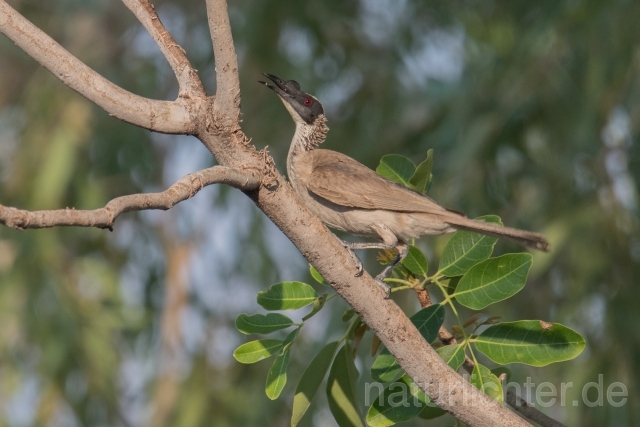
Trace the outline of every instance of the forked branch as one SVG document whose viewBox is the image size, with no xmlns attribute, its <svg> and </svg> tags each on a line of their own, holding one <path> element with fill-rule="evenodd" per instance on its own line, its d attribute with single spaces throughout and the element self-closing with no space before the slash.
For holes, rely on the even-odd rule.
<svg viewBox="0 0 640 427">
<path fill-rule="evenodd" d="M 214 52 L 217 88 L 214 109 L 214 116 L 220 125 L 228 129 L 239 129 L 240 98 L 239 74 L 236 54 L 232 36 L 227 4 L 226 0 L 206 0 L 208 20 Z"/>
<path fill-rule="evenodd" d="M 196 72 L 193 68 L 188 60 L 184 51 L 177 43 L 173 37 L 164 26 L 158 16 L 153 5 L 147 0 L 122 0 L 125 5 L 130 9 L 152 37 L 167 60 L 173 71 L 177 79 L 179 86 L 179 96 L 183 97 L 200 96 L 205 96 L 203 85 Z"/>
<path fill-rule="evenodd" d="M 131 93 L 110 82 L 86 65 L 8 5 L 5 0 L 0 0 L 0 32 L 4 34 L 29 55 L 67 85 L 114 116 L 124 121 L 147 129 L 165 133 L 186 134 L 195 131 L 191 116 L 198 106 L 194 103 L 188 103 L 181 99 L 175 102 L 152 100 Z"/>
<path fill-rule="evenodd" d="M 366 272 L 358 277 L 354 276 L 356 268 L 351 257 L 337 237 L 330 232 L 322 222 L 300 203 L 292 188 L 276 170 L 271 169 L 271 185 L 264 185 L 250 195 L 258 207 L 280 228 L 302 253 L 377 335 L 407 373 L 439 406 L 470 426 L 479 427 L 493 427 L 497 425 L 509 427 L 523 427 L 528 425 L 525 421 L 496 402 L 466 381 L 446 364 L 429 344 L 425 342 L 420 333 L 396 303 L 386 298 L 376 281 Z M 240 98 L 237 70 L 237 62 L 225 0 L 206 0 L 208 17 L 215 55 L 217 90 L 211 121 L 196 134 L 214 154 L 220 163 L 227 165 L 248 164 L 265 165 L 265 159 L 244 142 L 248 141 L 238 126 Z"/>
<path fill-rule="evenodd" d="M 255 189 L 260 185 L 261 177 L 257 171 L 251 170 L 241 170 L 220 166 L 215 166 L 210 168 L 186 175 L 166 190 L 160 193 L 138 194 L 122 196 L 112 200 L 103 208 L 92 210 L 80 210 L 70 209 L 31 211 L 17 209 L 0 205 L 0 223 L 16 229 L 39 228 L 45 228 L 59 226 L 72 226 L 106 228 L 111 229 L 117 217 L 124 212 L 147 210 L 166 210 L 178 203 L 192 197 L 203 188 L 211 184 L 222 183 L 247 191 Z"/>
<path fill-rule="evenodd" d="M 341 243 L 322 222 L 300 203 L 292 189 L 272 165 L 272 159 L 249 144 L 239 125 L 240 95 L 237 60 L 225 0 L 205 0 L 215 56 L 217 89 L 212 109 L 204 108 L 206 98 L 179 97 L 175 102 L 152 101 L 132 94 L 109 82 L 85 65 L 11 8 L 4 0 L 0 0 L 0 31 L 65 83 L 118 118 L 148 129 L 168 133 L 194 133 L 216 157 L 219 163 L 232 169 L 214 168 L 188 175 L 163 193 L 127 196 L 115 199 L 101 209 L 83 212 L 70 210 L 30 212 L 9 208 L 0 208 L 0 222 L 16 228 L 32 228 L 70 225 L 110 227 L 119 213 L 142 209 L 166 209 L 191 196 L 208 183 L 225 182 L 245 190 L 256 189 L 249 194 L 257 205 L 288 237 L 346 301 L 351 305 L 397 359 L 400 365 L 437 404 L 467 424 L 476 427 L 522 427 L 527 425 L 523 420 L 475 388 L 450 368 L 424 339 L 402 310 L 391 300 L 386 299 L 377 283 L 367 273 L 354 277 L 355 266 L 349 254 Z M 182 75 L 181 60 L 174 48 L 164 45 L 164 51 L 178 75 Z M 147 22 L 156 41 L 166 43 L 161 27 Z M 148 11 L 143 17 L 132 0 L 127 2 L 143 22 L 151 16 Z M 260 185 L 260 174 L 252 171 L 267 171 L 270 185 Z M 148 0 L 138 0 L 142 8 Z M 188 87 L 188 82 L 182 81 L 183 87 Z"/>
</svg>

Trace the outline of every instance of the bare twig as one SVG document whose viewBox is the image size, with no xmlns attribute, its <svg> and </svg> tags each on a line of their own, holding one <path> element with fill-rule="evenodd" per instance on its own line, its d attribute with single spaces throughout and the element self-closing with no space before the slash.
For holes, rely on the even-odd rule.
<svg viewBox="0 0 640 427">
<path fill-rule="evenodd" d="M 169 209 L 176 204 L 193 196 L 204 187 L 216 183 L 224 183 L 246 191 L 256 189 L 260 184 L 260 175 L 254 171 L 243 171 L 221 166 L 215 166 L 210 168 L 186 175 L 166 190 L 160 193 L 126 195 L 112 200 L 104 208 L 92 210 L 78 210 L 72 209 L 29 211 L 0 205 L 0 223 L 16 229 L 43 228 L 58 226 L 73 226 L 107 228 L 111 229 L 116 218 L 123 213 L 133 211 L 158 209 L 165 210 Z"/>
<path fill-rule="evenodd" d="M 159 18 L 152 4 L 147 0 L 122 0 L 125 5 L 130 9 L 150 34 L 169 63 L 176 76 L 179 86 L 179 96 L 183 97 L 200 96 L 204 96 L 204 88 L 196 72 L 191 65 L 186 56 L 184 50 L 180 47 L 172 36 L 166 29 Z"/>
<path fill-rule="evenodd" d="M 427 290 L 425 289 L 420 289 L 416 288 L 415 291 L 419 302 L 422 308 L 425 308 L 431 306 L 432 304 L 430 296 Z"/>
<path fill-rule="evenodd" d="M 239 129 L 240 101 L 240 91 L 237 58 L 233 42 L 226 0 L 206 0 L 208 19 L 214 51 L 217 89 L 214 107 L 214 116 L 219 125 L 229 129 Z"/>
<path fill-rule="evenodd" d="M 567 426 L 550 417 L 531 406 L 523 399 L 511 390 L 507 390 L 505 400 L 519 414 L 543 427 L 567 427 Z"/>
<path fill-rule="evenodd" d="M 7 4 L 4 0 L 0 0 L 0 31 L 64 83 L 104 109 L 111 115 L 125 121 L 147 129 L 159 132 L 183 134 L 192 133 L 194 126 L 190 117 L 197 103 L 190 104 L 180 99 L 174 102 L 151 100 L 131 93 L 108 81 L 83 63 Z"/>
<path fill-rule="evenodd" d="M 438 337 L 442 344 L 446 345 L 457 344 L 457 341 L 455 337 L 443 326 L 441 326 L 438 333 Z"/>
</svg>

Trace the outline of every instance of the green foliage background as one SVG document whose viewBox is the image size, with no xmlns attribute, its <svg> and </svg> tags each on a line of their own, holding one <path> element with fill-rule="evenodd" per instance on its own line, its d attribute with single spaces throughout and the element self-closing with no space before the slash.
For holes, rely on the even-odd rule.
<svg viewBox="0 0 640 427">
<path fill-rule="evenodd" d="M 640 327 L 637 320 L 640 268 L 639 186 L 640 182 L 640 44 L 640 3 L 631 1 L 422 1 L 418 0 L 230 1 L 230 12 L 240 63 L 244 131 L 260 149 L 267 145 L 282 171 L 294 124 L 272 94 L 254 82 L 262 71 L 297 80 L 325 104 L 331 129 L 326 147 L 342 151 L 375 168 L 383 154 L 400 153 L 419 162 L 434 148 L 434 181 L 429 194 L 445 206 L 464 211 L 471 217 L 497 213 L 505 224 L 545 232 L 553 242 L 551 255 L 535 254 L 527 286 L 518 295 L 492 308 L 506 320 L 543 319 L 571 326 L 585 337 L 589 346 L 577 360 L 540 368 L 514 367 L 511 381 L 573 382 L 565 405 L 545 409 L 570 425 L 637 425 L 640 405 L 633 397 L 621 408 L 585 406 L 580 395 L 583 385 L 603 374 L 604 386 L 621 380 L 632 397 L 639 393 Z M 288 426 L 291 399 L 268 400 L 263 390 L 268 364 L 237 365 L 230 354 L 243 339 L 232 327 L 238 313 L 256 311 L 255 292 L 274 282 L 303 279 L 308 267 L 288 241 L 238 191 L 211 187 L 168 213 L 130 214 L 118 220 L 114 232 L 86 229 L 0 230 L 0 426 L 63 425 Z M 0 36 L 0 204 L 25 208 L 96 208 L 117 195 L 162 189 L 183 174 L 213 163 L 206 151 L 192 138 L 154 135 L 117 121 L 63 85 L 5 38 Z M 119 2 L 76 0 L 13 0 L 8 2 L 102 75 L 133 92 L 158 99 L 174 99 L 177 89 L 168 66 L 130 13 Z M 194 63 L 210 92 L 215 89 L 214 67 L 202 0 L 154 1 L 162 19 Z M 340 301 L 333 316 L 318 315 L 298 340 L 289 364 L 289 376 L 296 379 L 323 344 L 345 333 L 338 316 L 346 306 Z M 320 399 L 300 425 L 331 425 L 326 404 Z M 419 241 L 434 263 L 449 237 Z M 416 302 L 409 299 L 400 301 L 415 312 Z M 516 248 L 500 242 L 497 253 Z M 290 383 L 282 395 L 294 394 Z M 365 350 L 358 356 L 370 363 Z"/>
</svg>

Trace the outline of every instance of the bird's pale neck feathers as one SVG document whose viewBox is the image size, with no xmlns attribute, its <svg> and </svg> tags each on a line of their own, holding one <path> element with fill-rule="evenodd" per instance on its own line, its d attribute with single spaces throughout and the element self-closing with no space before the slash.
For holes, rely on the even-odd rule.
<svg viewBox="0 0 640 427">
<path fill-rule="evenodd" d="M 302 120 L 296 120 L 296 129 L 292 144 L 292 149 L 297 150 L 310 151 L 315 149 L 325 141 L 329 129 L 326 123 L 327 121 L 324 115 L 320 115 L 311 125 Z"/>
</svg>

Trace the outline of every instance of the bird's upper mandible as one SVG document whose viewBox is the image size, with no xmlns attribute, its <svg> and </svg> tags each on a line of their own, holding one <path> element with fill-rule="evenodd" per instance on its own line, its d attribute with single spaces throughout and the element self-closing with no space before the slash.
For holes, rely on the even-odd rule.
<svg viewBox="0 0 640 427">
<path fill-rule="evenodd" d="M 291 80 L 286 81 L 281 79 L 276 76 L 265 73 L 261 74 L 270 79 L 275 85 L 262 81 L 259 82 L 263 84 L 274 91 L 281 99 L 295 120 L 299 118 L 311 126 L 319 117 L 324 116 L 324 110 L 322 105 L 317 98 L 300 90 L 300 86 L 298 82 Z"/>
</svg>

